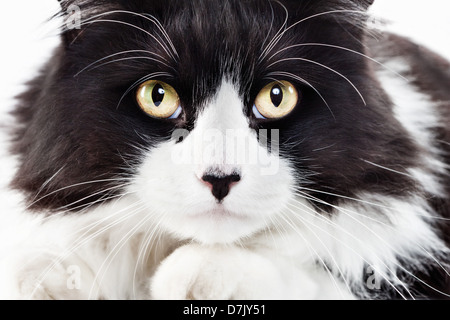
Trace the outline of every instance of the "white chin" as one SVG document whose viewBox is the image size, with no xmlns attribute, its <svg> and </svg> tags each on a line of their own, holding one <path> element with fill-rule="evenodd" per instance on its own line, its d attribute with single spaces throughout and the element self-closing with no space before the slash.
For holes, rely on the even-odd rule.
<svg viewBox="0 0 450 320">
<path fill-rule="evenodd" d="M 220 209 L 217 209 L 193 215 L 189 215 L 182 218 L 172 219 L 162 225 L 171 233 L 183 240 L 193 240 L 205 244 L 229 244 L 237 242 L 242 239 L 248 237 L 257 232 L 267 227 L 260 221 L 263 219 L 256 219 L 256 217 L 244 216 Z"/>
</svg>

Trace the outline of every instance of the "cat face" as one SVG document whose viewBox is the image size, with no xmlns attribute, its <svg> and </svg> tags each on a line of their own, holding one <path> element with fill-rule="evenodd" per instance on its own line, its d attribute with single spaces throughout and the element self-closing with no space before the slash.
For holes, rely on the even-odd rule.
<svg viewBox="0 0 450 320">
<path fill-rule="evenodd" d="M 183 239 L 195 239 L 205 243 L 232 242 L 268 227 L 289 205 L 293 199 L 300 197 L 303 204 L 322 214 L 330 214 L 334 205 L 343 199 L 365 191 L 386 194 L 406 193 L 415 186 L 406 175 L 399 175 L 381 168 L 409 168 L 416 159 L 415 148 L 394 118 L 389 101 L 373 78 L 361 41 L 364 36 L 365 10 L 371 1 L 281 1 L 249 0 L 209 1 L 188 1 L 73 1 L 81 10 L 81 29 L 64 30 L 62 44 L 41 76 L 35 80 L 17 112 L 21 125 L 17 131 L 15 151 L 21 156 L 21 165 L 14 184 L 28 195 L 30 208 L 86 214 L 88 209 L 125 197 L 133 197 L 141 206 L 142 211 L 167 230 Z M 63 3 L 63 12 L 72 1 Z"/>
</svg>

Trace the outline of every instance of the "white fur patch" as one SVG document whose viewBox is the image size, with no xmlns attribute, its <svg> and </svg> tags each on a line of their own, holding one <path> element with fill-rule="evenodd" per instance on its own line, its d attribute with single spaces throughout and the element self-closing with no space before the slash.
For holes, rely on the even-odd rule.
<svg viewBox="0 0 450 320">
<path fill-rule="evenodd" d="M 409 173 L 421 184 L 426 191 L 439 196 L 444 194 L 442 186 L 438 182 L 434 174 L 442 174 L 446 172 L 446 165 L 440 160 L 441 156 L 441 151 L 435 145 L 436 139 L 433 132 L 433 129 L 444 126 L 436 109 L 436 103 L 432 102 L 430 97 L 420 92 L 412 84 L 412 79 L 408 82 L 386 69 L 381 69 L 376 72 L 382 86 L 389 95 L 394 105 L 394 115 L 407 131 L 421 149 L 422 154 L 422 162 L 421 167 L 408 169 Z M 407 62 L 400 58 L 396 58 L 384 65 L 390 69 L 401 74 L 406 74 L 409 70 L 409 66 Z"/>
</svg>

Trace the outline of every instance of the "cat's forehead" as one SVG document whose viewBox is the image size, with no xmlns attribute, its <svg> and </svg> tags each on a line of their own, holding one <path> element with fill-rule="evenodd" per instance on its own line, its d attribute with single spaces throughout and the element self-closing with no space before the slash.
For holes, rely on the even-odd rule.
<svg viewBox="0 0 450 320">
<path fill-rule="evenodd" d="M 338 0 L 302 1 L 239 0 L 145 1 L 105 1 L 100 2 L 86 1 L 65 1 L 81 4 L 82 19 L 81 31 L 66 32 L 69 47 L 65 58 L 74 69 L 78 79 L 85 78 L 84 83 L 109 75 L 102 85 L 118 88 L 128 93 L 142 79 L 149 80 L 150 75 L 168 83 L 175 88 L 184 104 L 189 108 L 195 109 L 214 97 L 224 80 L 234 85 L 248 110 L 260 89 L 272 81 L 288 76 L 299 85 L 314 83 L 323 83 L 326 71 L 319 65 L 325 62 L 320 48 L 304 44 L 319 43 L 331 44 L 351 33 L 356 41 L 345 44 L 348 50 L 359 51 L 359 31 L 354 20 L 362 19 L 362 14 L 355 14 L 359 1 Z M 333 52 L 333 61 L 347 61 L 346 57 L 337 57 L 348 52 Z M 310 60 L 320 61 L 312 64 Z M 124 97 L 116 98 L 122 102 Z"/>
</svg>

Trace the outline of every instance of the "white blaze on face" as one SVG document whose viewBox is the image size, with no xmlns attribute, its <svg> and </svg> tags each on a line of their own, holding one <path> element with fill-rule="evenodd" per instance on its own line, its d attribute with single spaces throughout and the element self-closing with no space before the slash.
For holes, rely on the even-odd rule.
<svg viewBox="0 0 450 320">
<path fill-rule="evenodd" d="M 271 141 L 272 149 L 270 153 L 263 141 L 259 141 L 256 131 L 250 128 L 248 119 L 244 112 L 244 105 L 234 85 L 224 81 L 213 99 L 207 103 L 198 117 L 193 130 L 185 136 L 182 142 L 177 143 L 180 132 L 174 134 L 174 139 L 151 150 L 145 157 L 132 191 L 136 192 L 145 205 L 149 215 L 153 215 L 161 227 L 183 239 L 194 239 L 203 243 L 231 243 L 267 227 L 271 221 L 271 217 L 284 209 L 291 194 L 293 179 L 292 172 L 287 162 L 279 157 L 277 150 L 278 141 Z M 205 176 L 221 179 L 234 178 L 233 182 L 223 183 L 219 186 L 205 180 Z M 268 137 L 267 131 L 262 131 L 259 136 Z M 277 131 L 269 139 L 277 138 Z M 218 192 L 224 198 L 218 198 Z"/>
</svg>

